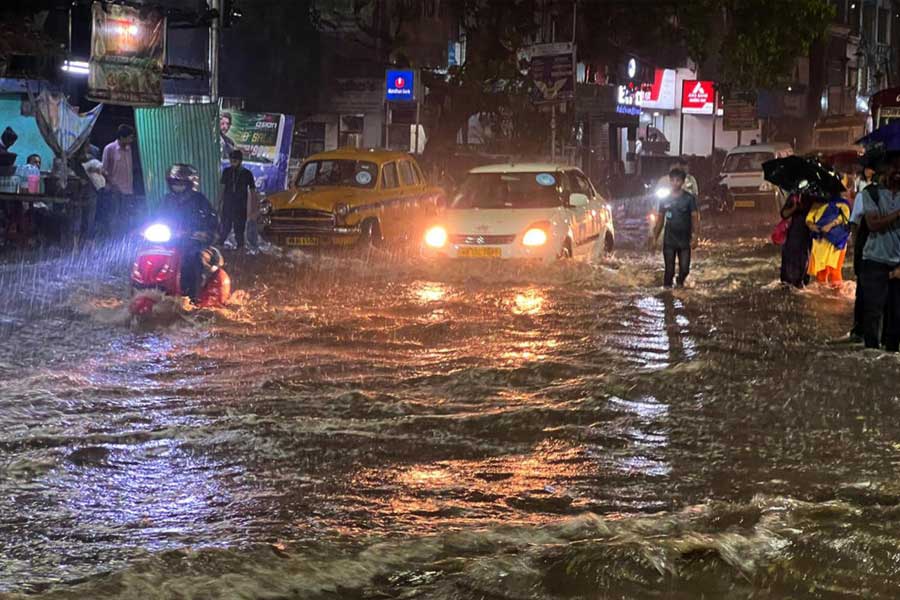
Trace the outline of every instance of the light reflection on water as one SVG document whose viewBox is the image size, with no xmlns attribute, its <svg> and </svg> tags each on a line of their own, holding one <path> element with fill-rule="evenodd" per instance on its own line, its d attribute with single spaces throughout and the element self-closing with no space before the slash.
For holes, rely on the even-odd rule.
<svg viewBox="0 0 900 600">
<path fill-rule="evenodd" d="M 773 271 L 772 257 L 748 241 L 731 250 L 747 254 L 746 264 L 731 274 L 724 259 L 699 255 L 696 289 L 664 293 L 651 286 L 657 272 L 646 255 L 622 253 L 599 268 L 566 265 L 559 273 L 470 273 L 468 265 L 449 276 L 416 264 L 368 264 L 362 260 L 293 264 L 267 256 L 252 258 L 253 272 L 268 270 L 241 311 L 220 311 L 146 331 L 133 331 L 62 303 L 40 323 L 24 313 L 0 353 L 0 559 L 0 588 L 89 575 L 161 549 L 214 546 L 235 547 L 278 539 L 280 550 L 310 538 L 333 542 L 323 532 L 345 534 L 355 543 L 368 536 L 402 536 L 519 523 L 532 527 L 590 511 L 604 514 L 667 510 L 712 500 L 741 502 L 767 491 L 810 499 L 833 498 L 835 486 L 860 477 L 880 482 L 895 458 L 891 444 L 900 434 L 893 394 L 864 359 L 841 355 L 814 385 L 803 378 L 819 364 L 804 345 L 822 348 L 817 332 L 843 329 L 843 298 L 821 297 L 829 305 L 816 314 L 808 297 L 783 297 L 756 279 Z M 107 287 L 85 286 L 92 306 L 111 307 L 124 299 L 123 289 L 110 282 Z M 851 398 L 835 391 L 857 373 L 871 374 L 874 388 Z M 758 323 L 783 323 L 761 339 Z M 794 378 L 786 385 L 784 365 L 791 365 Z M 596 593 L 595 586 L 562 597 Z M 777 469 L 777 489 L 765 476 Z M 857 416 L 880 425 L 863 428 Z"/>
</svg>

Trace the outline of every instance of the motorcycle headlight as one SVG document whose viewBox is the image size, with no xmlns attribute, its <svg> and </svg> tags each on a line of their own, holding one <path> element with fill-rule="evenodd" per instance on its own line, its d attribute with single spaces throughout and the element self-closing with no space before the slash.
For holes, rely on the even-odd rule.
<svg viewBox="0 0 900 600">
<path fill-rule="evenodd" d="M 448 239 L 448 235 L 446 229 L 441 226 L 434 226 L 427 230 L 425 237 L 425 242 L 429 247 L 436 248 L 441 248 L 445 246 Z"/>
<path fill-rule="evenodd" d="M 144 231 L 143 236 L 147 241 L 155 243 L 165 243 L 171 241 L 171 230 L 167 225 L 158 223 L 148 226 Z"/>
<path fill-rule="evenodd" d="M 349 204 L 344 203 L 340 203 L 335 205 L 334 209 L 334 213 L 339 217 L 345 217 L 349 214 L 350 210 Z"/>
<path fill-rule="evenodd" d="M 670 188 L 658 188 L 655 193 L 656 198 L 660 199 L 664 199 L 669 197 L 671 193 Z"/>
</svg>

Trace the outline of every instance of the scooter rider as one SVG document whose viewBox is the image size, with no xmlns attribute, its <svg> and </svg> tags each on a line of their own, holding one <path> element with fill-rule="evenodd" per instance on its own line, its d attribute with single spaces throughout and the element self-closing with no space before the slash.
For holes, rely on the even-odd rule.
<svg viewBox="0 0 900 600">
<path fill-rule="evenodd" d="M 164 198 L 159 210 L 159 219 L 170 226 L 183 251 L 180 286 L 183 293 L 197 304 L 203 273 L 203 252 L 213 241 L 219 225 L 217 215 L 207 199 L 198 189 L 200 180 L 198 171 L 191 165 L 178 163 L 170 167 L 166 179 L 170 191 Z"/>
</svg>

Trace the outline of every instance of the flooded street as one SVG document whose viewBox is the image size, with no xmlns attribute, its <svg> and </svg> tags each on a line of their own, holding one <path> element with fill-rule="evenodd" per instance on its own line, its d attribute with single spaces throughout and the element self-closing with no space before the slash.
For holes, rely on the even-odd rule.
<svg viewBox="0 0 900 600">
<path fill-rule="evenodd" d="M 131 255 L 127 248 L 103 249 L 75 258 L 0 267 L 0 597 L 93 598 L 672 598 L 895 598 L 900 584 L 900 410 L 897 357 L 825 344 L 849 329 L 853 289 L 792 292 L 777 286 L 778 252 L 761 234 L 719 226 L 705 231 L 689 290 L 661 291 L 661 258 L 638 248 L 641 235 L 633 222 L 614 257 L 593 265 L 583 260 L 534 269 L 483 264 L 433 265 L 410 259 L 314 258 L 268 254 L 242 258 L 228 269 L 247 299 L 229 310 L 182 312 L 140 329 L 128 326 L 124 308 Z"/>
</svg>

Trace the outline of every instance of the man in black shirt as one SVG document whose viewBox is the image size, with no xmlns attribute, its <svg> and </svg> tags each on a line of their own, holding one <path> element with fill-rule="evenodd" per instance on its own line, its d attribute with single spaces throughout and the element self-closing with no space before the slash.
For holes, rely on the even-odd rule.
<svg viewBox="0 0 900 600">
<path fill-rule="evenodd" d="M 236 246 L 239 250 L 244 247 L 245 231 L 248 212 L 248 202 L 252 199 L 255 207 L 256 192 L 254 179 L 252 173 L 242 166 L 242 151 L 237 149 L 230 152 L 230 166 L 223 170 L 221 182 L 223 189 L 222 205 L 223 225 L 219 244 L 223 246 L 233 228 L 235 235 Z"/>
<path fill-rule="evenodd" d="M 691 249 L 695 247 L 700 223 L 699 212 L 695 196 L 683 189 L 686 177 L 685 171 L 675 168 L 669 174 L 671 194 L 660 203 L 659 212 L 651 243 L 658 239 L 661 229 L 665 227 L 663 250 L 665 265 L 664 287 L 671 288 L 675 277 L 675 261 L 677 255 L 679 270 L 677 281 L 678 286 L 683 286 L 690 272 L 691 258 Z"/>
</svg>

